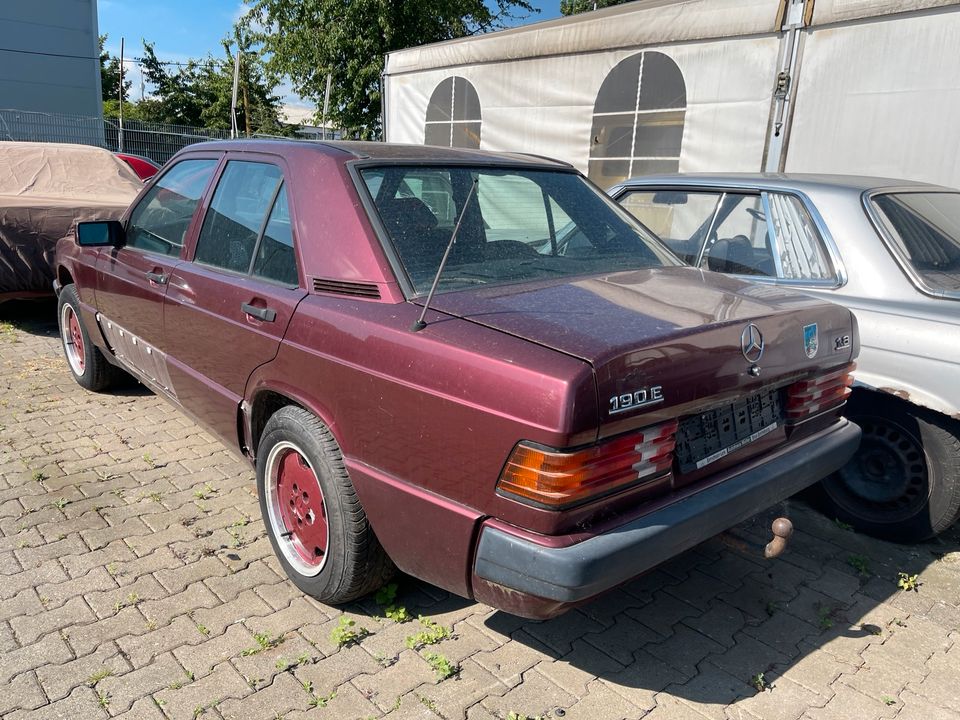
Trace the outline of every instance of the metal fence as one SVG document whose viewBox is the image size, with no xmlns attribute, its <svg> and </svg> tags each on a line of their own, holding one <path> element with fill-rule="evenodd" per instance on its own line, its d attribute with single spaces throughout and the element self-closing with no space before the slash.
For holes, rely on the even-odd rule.
<svg viewBox="0 0 960 720">
<path fill-rule="evenodd" d="M 209 140 L 230 138 L 229 130 L 205 128 L 131 120 L 125 120 L 122 135 L 122 145 L 119 123 L 116 119 L 0 109 L 0 140 L 62 142 L 94 145 L 113 151 L 122 151 L 147 157 L 159 164 L 163 164 L 180 149 L 192 144 Z"/>
<path fill-rule="evenodd" d="M 131 120 L 124 120 L 121 145 L 119 122 L 112 119 L 104 119 L 105 148 L 117 150 L 148 157 L 158 164 L 163 164 L 178 151 L 184 147 L 195 143 L 213 139 L 229 139 L 230 130 L 199 128 L 187 126 Z"/>
</svg>

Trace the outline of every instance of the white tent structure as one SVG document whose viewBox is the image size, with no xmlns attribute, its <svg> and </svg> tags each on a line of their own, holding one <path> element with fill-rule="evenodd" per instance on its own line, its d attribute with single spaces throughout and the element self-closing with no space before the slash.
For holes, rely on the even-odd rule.
<svg viewBox="0 0 960 720">
<path fill-rule="evenodd" d="M 834 172 L 905 177 L 960 187 L 960 0 L 640 0 L 606 9 L 483 35 L 393 52 L 387 56 L 384 77 L 384 111 L 386 140 L 542 154 L 571 162 L 605 188 L 629 176 L 655 172 L 740 171 Z"/>
</svg>

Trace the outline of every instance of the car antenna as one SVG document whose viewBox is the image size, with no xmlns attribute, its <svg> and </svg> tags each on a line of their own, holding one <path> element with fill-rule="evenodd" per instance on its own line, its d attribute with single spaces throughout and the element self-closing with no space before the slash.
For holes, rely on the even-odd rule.
<svg viewBox="0 0 960 720">
<path fill-rule="evenodd" d="M 444 269 L 450 253 L 455 242 L 471 199 L 478 186 L 478 179 L 474 178 L 471 187 L 464 204 L 457 222 L 440 263 L 438 269 L 418 320 L 411 325 L 411 332 L 417 332 L 428 326 L 424 319 L 437 287 L 442 273 Z"/>
</svg>

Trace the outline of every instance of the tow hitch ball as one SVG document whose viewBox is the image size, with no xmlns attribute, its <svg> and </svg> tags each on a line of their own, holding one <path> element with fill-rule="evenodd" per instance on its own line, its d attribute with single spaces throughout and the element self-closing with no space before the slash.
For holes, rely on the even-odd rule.
<svg viewBox="0 0 960 720">
<path fill-rule="evenodd" d="M 786 548 L 787 543 L 793 532 L 793 526 L 791 521 L 784 517 L 779 517 L 773 521 L 771 528 L 774 536 L 772 540 L 765 546 L 764 553 L 765 558 L 771 559 L 780 556 Z"/>
</svg>

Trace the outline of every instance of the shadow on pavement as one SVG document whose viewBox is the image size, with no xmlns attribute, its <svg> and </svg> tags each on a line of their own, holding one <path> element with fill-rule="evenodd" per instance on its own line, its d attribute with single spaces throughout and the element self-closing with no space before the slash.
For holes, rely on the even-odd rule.
<svg viewBox="0 0 960 720">
<path fill-rule="evenodd" d="M 58 335 L 57 314 L 57 302 L 54 297 L 29 300 L 12 300 L 0 303 L 0 324 L 9 324 L 29 334 L 47 337 L 54 337 Z"/>
<path fill-rule="evenodd" d="M 673 559 L 646 575 L 554 620 L 533 623 L 497 611 L 486 619 L 486 626 L 532 649 L 612 684 L 639 692 L 638 701 L 664 690 L 674 697 L 709 705 L 729 705 L 756 695 L 816 651 L 826 647 L 837 659 L 853 664 L 870 644 L 881 642 L 902 619 L 916 613 L 935 616 L 940 597 L 960 601 L 960 527 L 956 526 L 942 538 L 913 546 L 900 546 L 853 533 L 797 500 L 790 500 Z M 764 560 L 762 553 L 772 519 L 783 513 L 792 518 L 797 528 L 785 554 L 780 559 Z M 925 571 L 926 586 L 910 593 L 897 587 L 898 574 L 917 575 Z M 957 607 L 946 605 L 943 610 L 956 617 Z"/>
<path fill-rule="evenodd" d="M 44 337 L 58 337 L 57 302 L 54 297 L 30 300 L 13 300 L 0 303 L 0 333 L 4 333 L 4 326 L 10 326 L 32 335 Z M 115 386 L 109 390 L 109 394 L 121 397 L 138 397 L 151 395 L 152 391 L 124 372 Z M 68 368 L 64 365 L 64 371 L 69 378 Z"/>
</svg>

